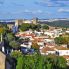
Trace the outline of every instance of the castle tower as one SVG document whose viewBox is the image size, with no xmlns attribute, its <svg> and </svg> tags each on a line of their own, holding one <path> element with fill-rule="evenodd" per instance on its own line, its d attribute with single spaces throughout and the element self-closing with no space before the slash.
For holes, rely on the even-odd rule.
<svg viewBox="0 0 69 69">
<path fill-rule="evenodd" d="M 39 23 L 38 22 L 38 18 L 34 18 L 33 20 L 32 18 L 32 23 L 35 24 Z"/>
<path fill-rule="evenodd" d="M 23 22 L 23 20 L 19 19 L 21 20 L 15 20 L 15 26 L 21 25 Z"/>
</svg>

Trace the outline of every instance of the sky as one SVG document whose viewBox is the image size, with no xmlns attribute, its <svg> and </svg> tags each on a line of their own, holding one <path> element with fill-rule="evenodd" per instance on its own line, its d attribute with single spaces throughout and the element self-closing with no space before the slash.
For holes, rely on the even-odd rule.
<svg viewBox="0 0 69 69">
<path fill-rule="evenodd" d="M 41 19 L 45 19 L 56 18 L 69 18 L 69 0 L 0 0 L 0 19 L 31 19 L 37 17 Z"/>
</svg>

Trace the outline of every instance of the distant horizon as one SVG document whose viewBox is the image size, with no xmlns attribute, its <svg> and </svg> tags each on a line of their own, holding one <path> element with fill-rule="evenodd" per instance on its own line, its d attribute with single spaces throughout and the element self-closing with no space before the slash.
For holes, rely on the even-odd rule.
<svg viewBox="0 0 69 69">
<path fill-rule="evenodd" d="M 20 20 L 25 19 L 29 20 L 34 19 L 33 17 L 31 18 L 22 18 L 10 19 L 12 18 L 6 19 L 0 19 L 1 20 Z M 45 19 L 43 20 L 47 19 L 45 20 L 54 19 L 69 19 L 69 18 L 42 18 L 34 17 L 40 19 Z"/>
</svg>

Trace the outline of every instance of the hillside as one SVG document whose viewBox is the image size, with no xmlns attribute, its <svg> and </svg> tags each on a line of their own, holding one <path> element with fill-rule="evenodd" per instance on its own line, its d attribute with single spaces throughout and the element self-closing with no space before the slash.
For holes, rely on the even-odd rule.
<svg viewBox="0 0 69 69">
<path fill-rule="evenodd" d="M 60 27 L 68 27 L 69 29 L 69 20 L 58 20 L 56 21 L 50 21 L 52 22 L 46 21 L 42 21 L 44 22 L 39 21 L 38 23 L 43 24 L 47 24 L 51 26 Z"/>
</svg>

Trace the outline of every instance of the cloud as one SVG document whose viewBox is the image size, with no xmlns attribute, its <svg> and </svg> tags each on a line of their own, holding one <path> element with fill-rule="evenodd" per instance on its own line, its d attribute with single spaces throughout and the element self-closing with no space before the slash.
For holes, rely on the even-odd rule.
<svg viewBox="0 0 69 69">
<path fill-rule="evenodd" d="M 41 14 L 42 13 L 43 14 L 44 13 L 43 10 L 38 10 L 40 9 L 34 10 L 24 9 L 22 10 L 9 12 L 8 10 L 9 14 L 15 15 L 18 14 L 34 14 L 32 15 L 37 14 Z M 2 13 L 3 13 L 3 12 L 2 11 Z M 6 12 L 5 11 L 5 13 L 6 13 Z"/>
<path fill-rule="evenodd" d="M 69 1 L 67 0 L 68 1 L 62 0 L 64 1 L 58 0 L 39 0 L 41 1 L 37 1 L 33 2 L 37 5 L 38 5 L 46 7 L 64 7 L 69 6 Z"/>
<path fill-rule="evenodd" d="M 24 9 L 24 13 L 27 13 L 36 14 L 39 13 L 37 14 L 43 13 L 43 11 L 38 9 L 39 10 L 30 10 L 26 9 L 25 11 Z"/>
<path fill-rule="evenodd" d="M 24 12 L 26 13 L 30 13 L 31 11 L 27 9 L 25 9 Z"/>
<path fill-rule="evenodd" d="M 52 6 L 52 3 L 47 1 L 46 2 L 42 1 L 35 1 L 34 4 L 46 7 L 48 6 L 48 7 Z"/>
<path fill-rule="evenodd" d="M 61 12 L 69 13 L 69 9 L 65 9 L 62 8 L 58 9 L 58 12 L 63 13 Z"/>
</svg>

